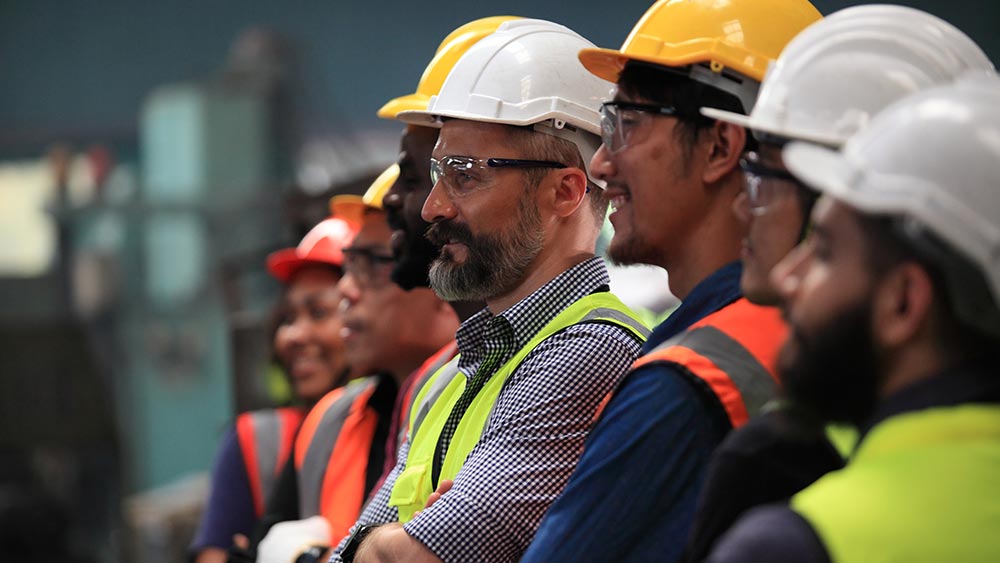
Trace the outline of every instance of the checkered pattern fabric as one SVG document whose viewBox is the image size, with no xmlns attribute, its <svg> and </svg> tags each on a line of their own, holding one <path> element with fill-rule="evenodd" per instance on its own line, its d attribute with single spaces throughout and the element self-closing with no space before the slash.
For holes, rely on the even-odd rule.
<svg viewBox="0 0 1000 563">
<path fill-rule="evenodd" d="M 533 350 L 506 381 L 479 443 L 471 451 L 450 492 L 405 525 L 405 530 L 445 561 L 515 561 L 525 552 L 544 513 L 563 488 L 583 450 L 584 442 L 598 404 L 616 385 L 640 353 L 640 345 L 625 329 L 602 323 L 582 323 L 555 334 Z M 495 317 L 486 309 L 464 322 L 457 334 L 462 374 L 475 374 L 483 363 L 496 356 L 501 365 L 563 309 L 610 281 L 602 260 L 593 257 L 567 270 L 523 300 Z M 398 512 L 387 504 L 396 477 L 406 467 L 408 441 L 401 445 L 397 465 L 358 520 L 363 523 L 398 522 Z M 505 341 L 513 335 L 513 345 Z"/>
</svg>

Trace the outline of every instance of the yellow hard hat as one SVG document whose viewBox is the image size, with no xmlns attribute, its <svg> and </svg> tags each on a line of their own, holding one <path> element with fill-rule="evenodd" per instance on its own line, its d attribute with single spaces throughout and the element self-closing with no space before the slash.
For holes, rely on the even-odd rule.
<svg viewBox="0 0 1000 563">
<path fill-rule="evenodd" d="M 363 203 L 370 207 L 381 209 L 384 196 L 396 181 L 399 177 L 400 171 L 399 165 L 394 163 L 385 169 L 372 183 L 363 196 Z"/>
<path fill-rule="evenodd" d="M 426 68 L 419 82 L 415 93 L 392 99 L 376 112 L 379 118 L 394 119 L 401 111 L 426 110 L 431 97 L 438 94 L 445 80 L 458 59 L 474 44 L 484 37 L 494 32 L 502 23 L 521 18 L 514 16 L 494 16 L 478 19 L 465 24 L 451 32 L 442 42 L 438 48 L 435 55 Z"/>
<path fill-rule="evenodd" d="M 640 19 L 620 49 L 586 49 L 581 51 L 579 57 L 584 66 L 594 74 L 615 83 L 627 61 L 632 60 L 670 67 L 678 67 L 702 63 L 718 74 L 729 69 L 758 82 L 762 81 L 770 62 L 778 57 L 786 44 L 805 27 L 823 17 L 814 6 L 805 0 L 658 0 Z"/>
</svg>

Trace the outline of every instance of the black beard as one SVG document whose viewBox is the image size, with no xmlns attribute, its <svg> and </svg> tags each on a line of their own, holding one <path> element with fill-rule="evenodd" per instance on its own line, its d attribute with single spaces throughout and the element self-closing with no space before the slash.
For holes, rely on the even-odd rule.
<svg viewBox="0 0 1000 563">
<path fill-rule="evenodd" d="M 403 289 L 407 291 L 420 287 L 425 288 L 430 286 L 428 274 L 432 263 L 440 254 L 440 249 L 423 236 L 430 224 L 422 221 L 417 229 L 412 229 L 400 212 L 393 208 L 387 208 L 386 217 L 391 229 L 404 233 L 403 245 L 398 249 L 393 247 L 395 263 L 391 275 L 391 280 Z"/>
<path fill-rule="evenodd" d="M 398 254 L 394 254 L 395 262 L 391 275 L 391 280 L 403 289 L 408 291 L 415 288 L 425 288 L 430 287 L 429 272 L 432 263 L 440 254 L 440 248 L 432 244 L 423 237 L 413 238 L 406 230 L 406 241 Z"/>
<path fill-rule="evenodd" d="M 842 312 L 811 334 L 805 334 L 795 326 L 790 326 L 790 335 L 780 351 L 777 368 L 786 396 L 794 402 L 811 409 L 825 421 L 846 422 L 860 425 L 871 417 L 876 403 L 880 382 L 878 357 L 871 328 L 871 300 L 865 299 L 853 308 Z"/>
</svg>

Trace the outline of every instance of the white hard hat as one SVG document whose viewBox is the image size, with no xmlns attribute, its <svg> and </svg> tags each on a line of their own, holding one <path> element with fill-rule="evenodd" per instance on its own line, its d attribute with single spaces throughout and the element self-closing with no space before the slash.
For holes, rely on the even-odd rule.
<svg viewBox="0 0 1000 563">
<path fill-rule="evenodd" d="M 799 141 L 791 144 L 783 150 L 783 159 L 790 171 L 808 185 L 866 213 L 900 217 L 907 233 L 914 239 L 927 231 L 946 246 L 949 254 L 963 257 L 965 262 L 974 266 L 985 282 L 994 305 L 986 311 L 966 310 L 969 316 L 996 314 L 1000 298 L 1000 77 L 975 73 L 952 84 L 930 89 L 894 103 L 876 117 L 870 126 L 849 139 L 840 152 Z M 950 293 L 961 310 L 963 287 Z M 983 325 L 974 319 L 966 318 L 973 324 Z"/>
<path fill-rule="evenodd" d="M 918 91 L 949 82 L 972 69 L 992 73 L 993 65 L 979 47 L 965 34 L 940 18 L 913 8 L 889 5 L 866 5 L 841 10 L 811 25 L 791 41 L 770 68 L 763 82 L 757 102 L 749 116 L 708 108 L 702 110 L 703 115 L 751 128 L 759 137 L 769 135 L 839 146 L 853 133 L 866 126 L 873 116 L 894 101 Z"/>
<path fill-rule="evenodd" d="M 543 20 L 524 19 L 505 22 L 493 33 L 472 46 L 456 63 L 436 96 L 431 98 L 426 111 L 404 111 L 397 116 L 402 121 L 423 126 L 440 126 L 442 117 L 519 126 L 535 126 L 536 130 L 568 140 L 577 145 L 586 166 L 600 145 L 600 104 L 611 97 L 612 84 L 595 76 L 585 69 L 577 57 L 581 49 L 594 48 L 593 44 L 566 27 Z"/>
</svg>

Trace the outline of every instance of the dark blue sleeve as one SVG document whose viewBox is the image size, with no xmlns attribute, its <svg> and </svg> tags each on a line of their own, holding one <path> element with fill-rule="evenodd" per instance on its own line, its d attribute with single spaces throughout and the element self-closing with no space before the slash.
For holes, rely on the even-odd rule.
<svg viewBox="0 0 1000 563">
<path fill-rule="evenodd" d="M 830 558 L 822 543 L 809 523 L 783 503 L 762 506 L 747 512 L 720 540 L 706 561 L 708 563 L 752 563 L 764 561 L 771 563 L 830 563 Z"/>
<path fill-rule="evenodd" d="M 250 536 L 257 519 L 255 515 L 248 477 L 236 433 L 234 428 L 230 428 L 224 436 L 217 452 L 212 474 L 210 493 L 202 519 L 190 549 L 193 554 L 207 547 L 229 548 L 232 544 L 232 535 L 239 533 Z"/>
<path fill-rule="evenodd" d="M 544 517 L 534 539 L 522 561 L 528 562 L 625 560 L 670 562 L 678 560 L 684 548 L 698 497 L 711 454 L 728 430 L 728 422 L 719 419 L 711 398 L 693 382 L 673 369 L 662 365 L 650 365 L 629 374 L 588 439 L 583 456 L 564 490 Z"/>
</svg>

